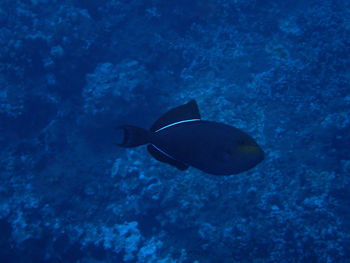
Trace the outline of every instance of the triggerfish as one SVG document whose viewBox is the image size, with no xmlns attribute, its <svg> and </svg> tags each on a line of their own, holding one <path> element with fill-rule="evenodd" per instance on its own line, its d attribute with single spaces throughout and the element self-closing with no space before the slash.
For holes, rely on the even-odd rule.
<svg viewBox="0 0 350 263">
<path fill-rule="evenodd" d="M 158 119 L 149 130 L 130 125 L 125 125 L 117 127 L 123 133 L 121 141 L 117 145 L 123 147 L 133 147 L 148 144 L 147 148 L 150 154 L 157 160 L 174 166 L 181 170 L 185 170 L 190 166 L 194 167 L 206 173 L 217 175 L 227 175 L 236 174 L 250 169 L 254 167 L 264 159 L 264 152 L 252 137 L 237 128 L 221 123 L 202 120 L 195 100 L 191 100 L 186 104 L 177 107 L 170 110 Z"/>
</svg>

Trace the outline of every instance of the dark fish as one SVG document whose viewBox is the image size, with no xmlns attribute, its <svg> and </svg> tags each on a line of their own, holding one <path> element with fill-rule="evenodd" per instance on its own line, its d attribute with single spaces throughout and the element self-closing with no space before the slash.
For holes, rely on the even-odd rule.
<svg viewBox="0 0 350 263">
<path fill-rule="evenodd" d="M 252 137 L 238 129 L 221 123 L 201 120 L 197 104 L 195 100 L 191 100 L 190 102 L 172 109 L 158 119 L 153 125 L 149 131 L 145 129 L 134 126 L 128 125 L 121 126 L 117 128 L 123 131 L 123 139 L 119 146 L 124 147 L 134 147 L 145 144 L 148 144 L 147 148 L 151 155 L 159 161 L 167 163 L 176 167 L 181 170 L 186 170 L 190 165 L 207 173 L 217 175 L 228 175 L 240 173 L 254 167 L 264 159 L 264 153 Z"/>
</svg>

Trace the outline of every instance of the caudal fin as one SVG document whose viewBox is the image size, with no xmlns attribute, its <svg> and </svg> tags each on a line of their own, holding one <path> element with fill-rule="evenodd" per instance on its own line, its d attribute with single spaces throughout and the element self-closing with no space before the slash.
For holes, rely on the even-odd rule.
<svg viewBox="0 0 350 263">
<path fill-rule="evenodd" d="M 120 131 L 124 134 L 121 134 L 120 142 L 117 143 L 118 146 L 127 148 L 130 147 L 134 147 L 142 145 L 148 143 L 150 140 L 150 133 L 148 130 L 134 126 L 130 125 L 124 125 L 116 128 L 116 130 Z"/>
</svg>

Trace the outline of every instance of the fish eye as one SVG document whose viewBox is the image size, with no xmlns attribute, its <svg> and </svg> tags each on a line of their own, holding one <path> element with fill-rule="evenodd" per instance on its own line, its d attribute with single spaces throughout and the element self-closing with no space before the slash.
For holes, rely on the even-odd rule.
<svg viewBox="0 0 350 263">
<path fill-rule="evenodd" d="M 240 138 L 237 143 L 240 148 L 246 148 L 246 147 L 250 148 L 254 148 L 258 147 L 255 141 L 249 138 Z"/>
<path fill-rule="evenodd" d="M 238 141 L 238 145 L 241 146 L 248 145 L 247 141 L 243 139 L 239 139 Z"/>
<path fill-rule="evenodd" d="M 231 149 L 226 149 L 224 150 L 225 154 L 226 154 L 230 156 L 232 155 L 232 153 Z"/>
</svg>

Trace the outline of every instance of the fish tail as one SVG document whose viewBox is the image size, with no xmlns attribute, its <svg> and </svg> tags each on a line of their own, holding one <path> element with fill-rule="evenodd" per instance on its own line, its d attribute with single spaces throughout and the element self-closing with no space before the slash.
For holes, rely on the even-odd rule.
<svg viewBox="0 0 350 263">
<path fill-rule="evenodd" d="M 150 142 L 150 132 L 147 130 L 136 126 L 128 125 L 124 125 L 116 128 L 117 131 L 122 130 L 123 132 L 123 138 L 121 139 L 121 143 L 117 143 L 118 146 L 127 148 L 132 147 L 143 145 Z"/>
</svg>

